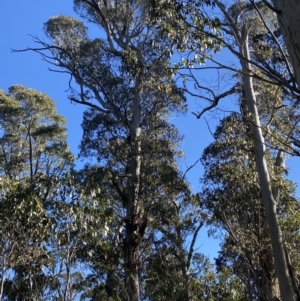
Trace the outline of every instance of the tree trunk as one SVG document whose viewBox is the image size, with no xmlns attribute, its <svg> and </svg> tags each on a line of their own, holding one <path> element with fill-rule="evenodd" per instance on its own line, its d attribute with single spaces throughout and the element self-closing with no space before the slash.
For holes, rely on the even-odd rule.
<svg viewBox="0 0 300 301">
<path fill-rule="evenodd" d="M 272 0 L 275 9 L 277 13 L 277 16 L 283 36 L 286 46 L 288 50 L 292 65 L 294 73 L 295 78 L 299 89 L 300 85 L 300 4 L 299 0 Z"/>
<path fill-rule="evenodd" d="M 140 109 L 140 97 L 141 93 L 140 89 L 141 79 L 139 74 L 136 81 L 135 94 L 132 105 L 133 113 L 133 118 L 131 124 L 131 137 L 130 146 L 131 150 L 129 184 L 129 198 L 126 210 L 126 234 L 124 248 L 125 270 L 125 282 L 128 301 L 140 301 L 140 281 L 139 277 L 140 253 L 140 244 L 143 237 L 146 225 L 145 216 L 144 218 L 142 201 L 140 198 L 140 183 L 141 161 L 142 160 L 141 153 L 141 146 Z"/>
<path fill-rule="evenodd" d="M 243 88 L 252 124 L 251 125 L 252 135 L 254 143 L 255 159 L 259 180 L 263 203 L 265 208 L 266 217 L 268 225 L 271 242 L 272 247 L 276 273 L 278 278 L 280 293 L 282 301 L 294 301 L 293 291 L 290 282 L 287 264 L 285 257 L 282 235 L 277 215 L 276 202 L 273 196 L 270 181 L 265 154 L 266 150 L 264 138 L 262 132 L 256 101 L 251 74 L 250 54 L 248 44 L 248 31 L 245 24 L 242 34 L 240 46 L 243 55 L 246 60 L 241 60 L 243 75 Z"/>
</svg>

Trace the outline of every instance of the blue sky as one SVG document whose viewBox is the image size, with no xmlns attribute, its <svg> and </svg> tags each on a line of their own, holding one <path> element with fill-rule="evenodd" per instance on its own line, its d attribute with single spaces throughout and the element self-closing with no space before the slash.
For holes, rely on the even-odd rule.
<svg viewBox="0 0 300 301">
<path fill-rule="evenodd" d="M 68 82 L 69 77 L 65 75 L 51 72 L 48 69 L 48 65 L 38 54 L 30 52 L 20 53 L 11 53 L 11 49 L 22 49 L 28 46 L 35 47 L 34 43 L 29 35 L 37 36 L 42 39 L 46 39 L 43 32 L 43 24 L 52 16 L 61 14 L 74 15 L 73 8 L 73 0 L 38 0 L 18 1 L 0 0 L 0 33 L 1 37 L 0 58 L 0 89 L 7 91 L 8 87 L 15 84 L 21 84 L 29 88 L 33 88 L 41 92 L 48 94 L 56 103 L 58 112 L 66 118 L 68 122 L 68 142 L 73 153 L 77 154 L 82 132 L 81 127 L 82 115 L 84 108 L 83 106 L 71 104 L 67 97 Z M 174 122 L 185 137 L 181 147 L 185 151 L 186 157 L 181 163 L 182 166 L 190 166 L 200 157 L 203 150 L 212 140 L 212 139 L 204 119 L 198 120 L 190 112 L 199 110 L 199 102 L 191 97 L 189 100 L 190 109 L 186 116 L 176 118 Z M 212 258 L 216 256 L 219 242 L 215 240 L 207 238 L 206 230 L 202 230 L 198 239 L 199 250 Z M 199 164 L 189 172 L 188 177 L 196 192 L 199 187 L 199 179 L 202 174 L 202 166 Z M 287 163 L 291 167 L 290 178 L 297 182 L 300 179 L 298 173 L 300 158 L 294 158 Z M 206 114 L 213 129 L 217 122 L 212 115 Z M 228 100 L 225 105 L 231 107 L 232 103 Z M 218 118 L 222 118 L 222 113 L 219 112 Z"/>
</svg>

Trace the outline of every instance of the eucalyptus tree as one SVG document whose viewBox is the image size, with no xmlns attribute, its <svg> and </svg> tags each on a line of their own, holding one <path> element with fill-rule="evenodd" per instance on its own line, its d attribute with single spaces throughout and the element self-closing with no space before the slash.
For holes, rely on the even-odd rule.
<svg viewBox="0 0 300 301">
<path fill-rule="evenodd" d="M 210 217 L 209 223 L 216 227 L 225 230 L 224 239 L 220 254 L 216 261 L 218 267 L 231 267 L 233 271 L 243 282 L 249 300 L 275 300 L 280 297 L 278 285 L 278 281 L 272 256 L 272 251 L 264 209 L 261 197 L 261 190 L 255 166 L 253 141 L 246 138 L 252 135 L 248 126 L 242 126 L 242 115 L 233 114 L 222 120 L 214 135 L 215 141 L 203 151 L 202 161 L 205 168 L 204 176 L 202 180 L 204 188 L 202 195 L 203 206 L 207 209 Z M 277 201 L 278 213 L 285 238 L 285 246 L 289 245 L 288 239 L 297 233 L 293 230 L 289 230 L 285 225 L 289 223 L 296 218 L 295 211 L 288 209 L 298 207 L 298 202 L 294 196 L 294 184 L 283 178 L 282 170 L 276 166 L 276 157 L 272 157 L 272 153 L 268 153 L 268 163 L 272 178 L 272 187 L 280 192 Z M 293 262 L 294 268 L 299 266 L 299 258 L 294 255 Z M 295 293 L 299 295 L 297 281 Z"/>
<path fill-rule="evenodd" d="M 84 134 L 81 146 L 81 157 L 86 158 L 90 157 L 97 160 L 97 164 L 87 165 L 83 171 L 88 185 L 94 186 L 97 182 L 97 187 L 101 189 L 103 198 L 106 199 L 105 213 L 107 220 L 104 229 L 98 229 L 98 236 L 108 243 L 106 248 L 93 247 L 94 252 L 91 260 L 94 273 L 94 283 L 91 282 L 91 288 L 86 297 L 100 296 L 104 300 L 109 297 L 118 300 L 127 299 L 124 283 L 126 283 L 126 274 L 124 274 L 124 258 L 129 249 L 127 241 L 127 227 L 133 226 L 127 216 L 127 205 L 130 199 L 129 188 L 131 178 L 130 163 L 130 132 L 114 118 L 104 118 L 104 114 L 93 110 L 85 112 L 83 126 Z M 148 114 L 142 124 L 141 140 L 143 159 L 141 163 L 141 174 L 139 202 L 143 211 L 143 225 L 137 229 L 140 236 L 138 258 L 136 262 L 139 269 L 139 286 L 142 300 L 148 296 L 144 289 L 147 276 L 145 265 L 154 252 L 153 245 L 157 244 L 158 226 L 162 224 L 163 215 L 173 222 L 176 217 L 174 210 L 167 211 L 166 207 L 171 203 L 190 193 L 186 182 L 181 178 L 175 159 L 180 155 L 176 149 L 180 140 L 176 129 L 166 119 L 167 110 L 163 109 L 164 95 L 160 97 L 149 98 L 143 106 L 144 110 L 150 109 L 157 114 Z"/>
<path fill-rule="evenodd" d="M 287 262 L 285 257 L 283 237 L 278 220 L 276 205 L 276 191 L 272 187 L 270 173 L 267 166 L 266 147 L 269 137 L 273 134 L 269 127 L 265 128 L 265 134 L 269 131 L 270 136 L 264 135 L 261 117 L 259 114 L 257 94 L 261 92 L 257 90 L 253 79 L 256 78 L 256 83 L 263 81 L 273 85 L 275 91 L 281 91 L 277 94 L 282 96 L 272 108 L 268 119 L 272 121 L 272 114 L 288 105 L 292 118 L 290 129 L 285 132 L 286 136 L 280 140 L 277 163 L 284 161 L 282 155 L 284 150 L 291 150 L 289 143 L 298 120 L 295 107 L 300 92 L 295 83 L 287 54 L 278 31 L 278 24 L 274 20 L 274 16 L 262 2 L 257 3 L 242 1 L 235 2 L 230 7 L 226 7 L 222 1 L 214 1 L 215 6 L 222 15 L 220 19 L 221 31 L 214 32 L 212 27 L 205 28 L 198 22 L 205 14 L 213 19 L 213 16 L 201 9 L 193 2 L 187 3 L 184 7 L 184 11 L 188 7 L 189 14 L 184 20 L 187 39 L 183 48 L 185 58 L 182 63 L 175 66 L 184 79 L 184 90 L 191 95 L 209 101 L 209 105 L 200 112 L 195 114 L 198 119 L 207 111 L 217 106 L 220 100 L 234 94 L 242 93 L 240 104 L 251 129 L 251 134 L 254 144 L 254 153 L 261 191 L 271 240 L 274 259 L 280 287 L 282 300 L 293 300 L 293 291 L 290 281 Z M 200 47 L 197 38 L 199 32 L 213 42 L 217 41 L 236 58 L 235 64 L 239 62 L 240 68 L 216 60 L 214 56 L 208 54 L 204 47 Z M 197 70 L 214 69 L 218 72 L 217 77 L 226 79 L 217 83 L 216 88 L 206 85 L 199 79 Z M 262 56 L 262 48 L 258 49 L 257 44 L 263 39 L 263 46 L 273 45 Z M 226 80 L 227 72 L 232 72 L 230 80 Z M 202 64 L 206 60 L 207 66 L 202 67 L 197 64 Z M 232 85 L 232 78 L 238 79 Z M 190 89 L 191 81 L 194 89 Z M 220 74 L 224 69 L 226 73 Z M 263 19 L 263 15 L 268 19 Z"/>
<path fill-rule="evenodd" d="M 51 233 L 51 227 L 52 223 L 49 211 L 55 195 L 56 185 L 59 178 L 73 165 L 73 157 L 68 148 L 66 140 L 65 120 L 56 112 L 54 102 L 45 94 L 17 85 L 9 88 L 9 95 L 2 91 L 0 92 L 1 104 L 0 116 L 1 134 L 0 144 L 1 208 L 0 214 L 1 226 L 1 298 L 11 300 L 41 300 L 46 282 L 43 267 L 49 265 L 51 261 L 46 246 Z"/>
<path fill-rule="evenodd" d="M 261 123 L 261 119 L 258 110 L 252 74 L 253 66 L 251 62 L 249 39 L 249 35 L 251 31 L 251 26 L 247 25 L 250 23 L 242 23 L 241 31 L 236 25 L 230 24 L 232 32 L 237 38 L 236 42 L 239 48 L 239 53 L 243 55 L 240 61 L 243 73 L 242 76 L 242 92 L 245 98 L 245 102 L 247 107 L 247 113 L 251 126 L 252 137 L 254 144 L 254 153 L 262 198 L 264 205 L 272 247 L 276 271 L 278 278 L 281 295 L 282 300 L 294 300 L 292 287 L 291 287 L 287 264 L 284 251 L 284 244 L 282 234 L 279 223 L 277 213 L 277 204 L 272 187 L 270 173 L 267 165 L 265 139 L 262 132 Z M 226 11 L 223 5 L 219 5 L 220 8 L 226 17 Z M 233 18 L 228 16 L 230 22 L 234 22 Z M 246 17 L 245 22 L 249 22 L 250 19 Z"/>
<path fill-rule="evenodd" d="M 146 174 L 142 169 L 146 165 L 144 157 L 147 145 L 155 142 L 155 130 L 159 130 L 162 125 L 167 122 L 166 116 L 171 112 L 184 110 L 184 98 L 182 92 L 176 87 L 172 77 L 172 72 L 168 69 L 169 52 L 166 46 L 167 40 L 161 38 L 156 28 L 152 26 L 152 22 L 150 16 L 151 8 L 149 1 L 111 1 L 77 0 L 73 2 L 75 10 L 85 20 L 93 24 L 99 29 L 99 38 L 93 39 L 88 37 L 87 27 L 80 21 L 72 17 L 64 16 L 52 17 L 45 25 L 45 32 L 51 42 L 47 43 L 37 38 L 34 40 L 40 44 L 40 48 L 31 49 L 42 54 L 43 58 L 63 72 L 69 73 L 71 77 L 70 83 L 71 93 L 70 98 L 73 102 L 85 105 L 93 109 L 92 113 L 97 115 L 102 140 L 92 142 L 99 145 L 101 151 L 123 152 L 117 155 L 123 157 L 113 161 L 114 153 L 106 154 L 105 164 L 101 161 L 109 171 L 110 181 L 116 182 L 114 194 L 123 200 L 124 247 L 123 264 L 126 293 L 124 298 L 131 300 L 140 300 L 140 262 L 141 243 L 144 238 L 148 222 L 147 208 L 144 198 L 147 189 L 143 181 Z M 123 173 L 122 178 L 116 175 L 117 171 Z M 102 125 L 107 131 L 101 130 Z M 149 196 L 153 193 L 148 190 Z"/>
<path fill-rule="evenodd" d="M 228 299 L 232 298 L 231 289 L 236 291 L 235 300 L 242 300 L 243 293 L 241 281 L 234 277 L 228 279 L 223 275 L 219 278 L 214 274 L 212 266 L 204 256 L 196 250 L 198 234 L 204 224 L 205 217 L 201 213 L 199 195 L 192 195 L 184 179 L 184 175 L 179 174 L 175 160 L 177 152 L 176 147 L 179 138 L 175 128 L 157 116 L 148 116 L 148 123 L 154 122 L 156 127 L 146 125 L 141 135 L 143 150 L 141 189 L 141 198 L 147 219 L 144 236 L 140 243 L 139 262 L 139 279 L 141 300 L 210 300 L 218 295 Z M 126 291 L 124 287 L 125 278 L 124 271 L 124 253 L 126 249 L 126 205 L 128 197 L 128 145 L 130 141 L 122 126 L 114 119 L 103 118 L 103 114 L 93 110 L 88 110 L 84 115 L 83 127 L 84 131 L 80 156 L 97 160 L 97 164 L 87 164 L 81 172 L 84 180 L 84 185 L 88 187 L 97 187 L 101 189 L 101 196 L 105 201 L 103 214 L 105 218 L 105 224 L 103 228 L 98 228 L 96 236 L 90 240 L 81 249 L 82 254 L 81 260 L 90 264 L 91 272 L 86 282 L 87 289 L 81 297 L 85 300 L 95 300 L 99 298 L 103 300 L 127 300 Z"/>
<path fill-rule="evenodd" d="M 1 90 L 1 116 L 0 114 L 1 130 L 1 175 L 13 180 L 17 180 L 28 179 L 33 182 L 37 182 L 42 179 L 54 177 L 62 173 L 65 167 L 71 165 L 73 158 L 67 146 L 66 139 L 65 121 L 63 117 L 57 114 L 54 102 L 46 95 L 19 85 L 9 87 L 9 95 Z M 43 198 L 43 202 L 47 202 L 47 190 Z"/>
</svg>

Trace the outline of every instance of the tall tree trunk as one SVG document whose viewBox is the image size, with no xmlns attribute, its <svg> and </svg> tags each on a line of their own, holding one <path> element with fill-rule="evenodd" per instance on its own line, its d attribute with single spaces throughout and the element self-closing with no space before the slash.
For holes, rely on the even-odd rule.
<svg viewBox="0 0 300 301">
<path fill-rule="evenodd" d="M 140 98 L 141 92 L 140 87 L 141 75 L 138 75 L 136 82 L 136 88 L 132 106 L 133 110 L 133 116 L 131 124 L 131 139 L 130 143 L 131 153 L 130 163 L 129 198 L 126 210 L 126 233 L 124 249 L 125 269 L 125 281 L 128 301 L 139 301 L 140 299 L 139 259 L 140 253 L 140 244 L 143 237 L 146 224 L 145 218 L 143 212 L 143 205 L 140 196 L 140 183 L 141 161 L 142 160 L 141 153 L 141 146 L 140 109 Z"/>
<path fill-rule="evenodd" d="M 276 273 L 278 278 L 281 298 L 284 301 L 294 301 L 293 291 L 290 282 L 287 263 L 285 257 L 284 247 L 281 230 L 279 224 L 276 207 L 276 202 L 273 196 L 265 154 L 266 150 L 264 138 L 262 132 L 253 85 L 251 74 L 250 53 L 249 54 L 248 33 L 247 27 L 245 24 L 241 34 L 241 41 L 240 45 L 243 56 L 246 60 L 241 60 L 243 75 L 243 88 L 252 124 L 251 125 L 252 135 L 254 143 L 255 159 L 259 180 L 263 203 L 265 208 L 266 217 L 268 225 L 271 242 L 272 247 Z"/>
<path fill-rule="evenodd" d="M 272 0 L 275 9 L 277 13 L 277 16 L 283 36 L 286 46 L 288 50 L 292 65 L 294 73 L 295 78 L 299 89 L 300 87 L 300 4 L 299 0 Z"/>
<path fill-rule="evenodd" d="M 278 219 L 276 207 L 276 200 L 274 199 L 265 155 L 266 151 L 265 143 L 261 128 L 260 120 L 257 107 L 256 98 L 254 91 L 251 70 L 251 58 L 249 50 L 248 34 L 249 30 L 246 23 L 241 27 L 243 28 L 238 27 L 227 11 L 225 5 L 219 1 L 215 0 L 215 2 L 222 12 L 230 25 L 233 35 L 236 40 L 237 45 L 239 45 L 239 51 L 242 56 L 240 60 L 242 71 L 243 90 L 251 120 L 251 130 L 254 143 L 254 147 L 256 167 L 259 179 L 260 187 L 268 226 L 276 272 L 278 278 L 280 293 L 282 301 L 294 301 L 294 296 L 289 276 L 288 267 L 285 256 L 283 239 Z M 284 0 L 273 0 L 273 2 L 284 2 Z M 300 0 L 290 0 L 295 4 Z"/>
<path fill-rule="evenodd" d="M 141 156 L 138 150 L 140 149 L 140 143 L 139 130 L 137 129 L 136 133 L 133 133 L 134 137 L 132 139 L 133 148 L 131 162 L 131 180 L 129 185 L 130 193 L 129 199 L 126 210 L 126 233 L 124 249 L 125 269 L 125 281 L 128 301 L 140 301 L 139 260 L 139 252 L 141 239 L 140 226 L 141 217 L 138 209 L 139 205 L 139 185 Z"/>
</svg>

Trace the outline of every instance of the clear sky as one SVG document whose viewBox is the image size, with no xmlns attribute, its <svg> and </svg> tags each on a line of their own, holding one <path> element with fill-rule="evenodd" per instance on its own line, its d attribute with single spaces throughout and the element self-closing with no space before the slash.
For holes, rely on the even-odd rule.
<svg viewBox="0 0 300 301">
<path fill-rule="evenodd" d="M 0 34 L 1 38 L 0 57 L 0 89 L 7 91 L 8 87 L 15 84 L 21 84 L 29 88 L 33 88 L 41 92 L 48 94 L 56 103 L 58 112 L 66 118 L 68 122 L 68 142 L 73 153 L 77 154 L 82 132 L 81 128 L 82 116 L 84 110 L 83 106 L 71 104 L 67 97 L 68 82 L 69 77 L 65 75 L 51 72 L 48 69 L 49 66 L 38 54 L 30 52 L 20 53 L 11 53 L 11 49 L 22 49 L 28 47 L 35 47 L 34 43 L 29 35 L 37 36 L 43 40 L 45 37 L 43 31 L 43 24 L 52 16 L 62 14 L 73 15 L 73 0 L 34 0 L 22 1 L 0 0 Z M 212 139 L 204 119 L 198 120 L 190 113 L 199 109 L 199 104 L 195 99 L 189 98 L 190 109 L 186 116 L 179 117 L 174 121 L 180 130 L 181 134 L 185 136 L 182 146 L 186 154 L 186 160 L 180 163 L 183 166 L 190 166 L 200 157 L 203 150 L 212 140 Z M 207 255 L 210 255 L 211 259 L 216 256 L 219 242 L 215 240 L 207 238 L 206 230 L 202 230 L 198 241 L 199 251 Z M 199 164 L 189 172 L 189 179 L 195 191 L 199 190 L 199 179 L 202 174 L 202 166 Z M 288 161 L 288 165 L 292 167 L 290 177 L 296 182 L 300 180 L 299 171 L 300 163 L 300 158 L 295 158 Z M 212 123 L 212 129 L 217 124 L 217 120 L 213 120 L 212 115 L 207 116 Z M 218 117 L 223 117 L 221 112 Z"/>
</svg>

